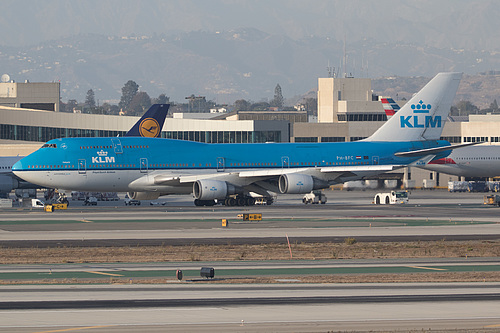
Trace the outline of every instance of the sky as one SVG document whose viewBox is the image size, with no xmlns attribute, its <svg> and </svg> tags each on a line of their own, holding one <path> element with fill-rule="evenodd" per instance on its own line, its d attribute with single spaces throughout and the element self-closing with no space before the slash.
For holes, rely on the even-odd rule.
<svg viewBox="0 0 500 333">
<path fill-rule="evenodd" d="M 208 31 L 227 30 L 244 27 L 253 27 L 271 34 L 283 34 L 295 40 L 310 36 L 328 36 L 340 40 L 346 39 L 350 42 L 371 38 L 391 42 L 408 41 L 436 47 L 469 48 L 479 48 L 489 50 L 500 50 L 500 6 L 497 0 L 352 0 L 348 1 L 324 0 L 176 0 L 31 0 L 2 0 L 2 19 L 0 23 L 0 45 L 7 46 L 34 45 L 44 41 L 72 35 L 88 33 L 118 36 L 135 34 L 139 35 L 170 34 L 180 32 L 204 30 Z"/>
</svg>

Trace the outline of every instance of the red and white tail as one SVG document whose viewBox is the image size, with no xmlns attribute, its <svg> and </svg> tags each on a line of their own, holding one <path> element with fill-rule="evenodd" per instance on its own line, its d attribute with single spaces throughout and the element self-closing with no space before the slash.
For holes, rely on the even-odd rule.
<svg viewBox="0 0 500 333">
<path fill-rule="evenodd" d="M 381 98 L 381 101 L 385 112 L 388 120 L 389 119 L 400 109 L 400 106 L 391 98 Z"/>
</svg>

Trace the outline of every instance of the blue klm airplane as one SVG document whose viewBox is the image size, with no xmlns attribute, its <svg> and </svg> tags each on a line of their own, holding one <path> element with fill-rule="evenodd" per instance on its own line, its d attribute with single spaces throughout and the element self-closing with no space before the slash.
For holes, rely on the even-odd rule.
<svg viewBox="0 0 500 333">
<path fill-rule="evenodd" d="M 307 193 L 312 190 L 326 188 L 333 184 L 360 179 L 411 165 L 423 164 L 435 158 L 446 157 L 455 146 L 446 141 L 439 140 L 445 122 L 461 78 L 462 73 L 440 73 L 434 78 L 389 120 L 370 137 L 356 142 L 324 143 L 211 144 L 178 140 L 144 137 L 63 138 L 49 141 L 38 150 L 13 165 L 13 172 L 25 180 L 48 187 L 68 190 L 128 192 L 129 196 L 136 199 L 154 199 L 167 194 L 193 193 L 196 206 L 211 205 L 221 201 L 228 205 L 254 205 L 250 191 L 271 199 L 273 193 L 291 194 Z M 154 122 L 141 124 L 143 133 L 154 132 Z"/>
</svg>

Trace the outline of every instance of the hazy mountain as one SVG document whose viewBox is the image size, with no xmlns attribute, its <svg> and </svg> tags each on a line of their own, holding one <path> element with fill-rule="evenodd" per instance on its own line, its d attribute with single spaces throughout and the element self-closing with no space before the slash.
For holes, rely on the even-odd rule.
<svg viewBox="0 0 500 333">
<path fill-rule="evenodd" d="M 352 0 L 348 1 L 334 0 L 185 0 L 70 0 L 2 0 L 2 19 L 0 23 L 0 45 L 29 45 L 53 39 L 86 33 L 121 36 L 136 35 L 170 34 L 180 32 L 229 30 L 242 27 L 253 27 L 271 34 L 285 35 L 293 39 L 300 39 L 311 36 L 328 37 L 338 40 L 346 38 L 351 42 L 367 39 L 373 39 L 379 42 L 403 42 L 442 48 L 486 50 L 500 50 L 499 20 L 500 10 L 497 0 Z"/>
<path fill-rule="evenodd" d="M 200 32 L 185 33 L 167 36 L 143 37 L 109 37 L 98 35 L 80 35 L 42 43 L 29 47 L 3 47 L 0 56 L 0 72 L 9 74 L 17 81 L 60 81 L 63 101 L 73 98 L 82 102 L 88 89 L 93 89 L 99 101 L 120 99 L 122 86 L 129 80 L 133 80 L 153 98 L 163 93 L 180 103 L 191 94 L 202 95 L 221 103 L 230 103 L 241 98 L 257 101 L 263 98 L 273 99 L 275 85 L 280 84 L 286 99 L 317 88 L 317 77 L 326 77 L 328 62 L 341 74 L 340 65 L 343 55 L 343 42 L 314 37 L 297 40 L 281 35 L 273 35 L 251 28 L 216 33 Z M 347 71 L 357 77 L 368 77 L 375 78 L 390 75 L 431 77 L 439 71 L 455 70 L 473 74 L 499 67 L 500 54 L 475 51 L 455 51 L 447 49 L 427 48 L 405 44 L 376 43 L 373 39 L 349 45 Z"/>
</svg>

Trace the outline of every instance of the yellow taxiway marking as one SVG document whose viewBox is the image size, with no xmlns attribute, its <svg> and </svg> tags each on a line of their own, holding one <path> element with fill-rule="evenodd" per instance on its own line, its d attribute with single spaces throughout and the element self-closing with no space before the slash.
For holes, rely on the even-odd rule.
<svg viewBox="0 0 500 333">
<path fill-rule="evenodd" d="M 80 222 L 88 223 L 92 223 L 94 222 L 89 220 L 83 219 L 79 221 L 82 221 Z"/>
<path fill-rule="evenodd" d="M 485 328 L 493 328 L 500 327 L 500 324 L 492 324 L 494 325 L 489 325 L 482 327 Z"/>
<path fill-rule="evenodd" d="M 448 269 L 436 268 L 429 267 L 415 266 L 407 266 L 411 268 L 423 269 L 432 270 L 445 271 Z"/>
<path fill-rule="evenodd" d="M 88 273 L 98 274 L 102 275 L 115 276 L 122 276 L 124 275 L 109 273 L 102 272 L 92 271 L 85 271 Z"/>
<path fill-rule="evenodd" d="M 35 332 L 36 333 L 47 333 L 64 332 L 81 330 L 95 329 L 98 328 L 103 328 L 116 326 L 118 325 L 106 325 L 104 326 L 97 326 L 81 327 L 64 329 L 56 330 L 45 331 Z"/>
</svg>

